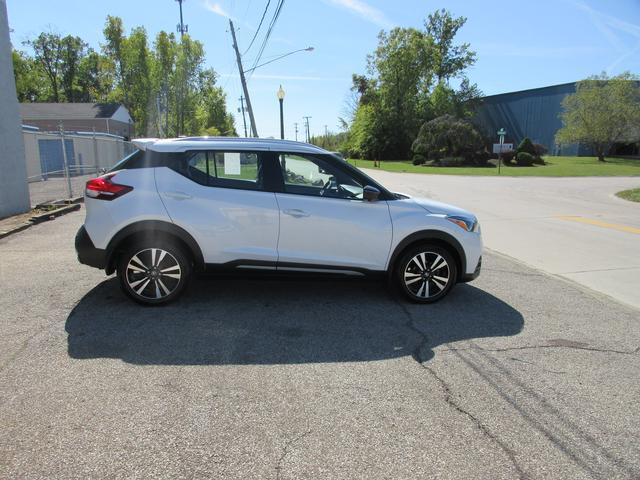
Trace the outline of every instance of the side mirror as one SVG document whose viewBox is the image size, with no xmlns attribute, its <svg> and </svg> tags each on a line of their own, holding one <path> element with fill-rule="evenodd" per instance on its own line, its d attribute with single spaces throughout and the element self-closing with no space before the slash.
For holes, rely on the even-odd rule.
<svg viewBox="0 0 640 480">
<path fill-rule="evenodd" d="M 380 190 L 375 187 L 368 185 L 364 187 L 363 192 L 363 199 L 370 202 L 377 201 L 380 194 Z"/>
</svg>

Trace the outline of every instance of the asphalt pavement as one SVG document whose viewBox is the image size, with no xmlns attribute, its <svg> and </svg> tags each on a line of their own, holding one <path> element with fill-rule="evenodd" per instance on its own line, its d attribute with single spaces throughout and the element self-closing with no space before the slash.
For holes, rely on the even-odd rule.
<svg viewBox="0 0 640 480">
<path fill-rule="evenodd" d="M 613 195 L 618 191 L 640 187 L 640 177 L 493 177 L 413 174 L 366 170 L 369 174 L 391 189 L 454 204 L 474 212 L 481 222 L 485 244 L 488 248 L 522 261 L 531 266 L 572 280 L 634 307 L 640 308 L 640 204 L 621 199 Z"/>
<path fill-rule="evenodd" d="M 497 254 L 485 253 L 483 273 L 475 283 L 457 286 L 443 302 L 428 306 L 410 304 L 389 294 L 378 282 L 212 278 L 196 279 L 178 303 L 158 308 L 140 307 L 123 297 L 114 279 L 76 262 L 72 240 L 85 215 L 79 211 L 0 240 L 0 405 L 0 478 L 159 478 L 514 479 L 639 478 L 640 311 Z"/>
</svg>

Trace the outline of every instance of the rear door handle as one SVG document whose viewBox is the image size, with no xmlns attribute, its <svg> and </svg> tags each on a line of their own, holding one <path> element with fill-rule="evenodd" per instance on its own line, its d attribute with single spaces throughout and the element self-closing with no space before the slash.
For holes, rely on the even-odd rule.
<svg viewBox="0 0 640 480">
<path fill-rule="evenodd" d="M 171 191 L 167 192 L 164 192 L 164 195 L 169 198 L 176 200 L 187 200 L 192 198 L 192 196 L 186 193 L 177 191 Z"/>
<path fill-rule="evenodd" d="M 287 215 L 295 217 L 295 218 L 308 217 L 310 216 L 310 214 L 302 210 L 298 209 L 286 209 L 288 210 L 283 210 L 283 213 Z"/>
</svg>

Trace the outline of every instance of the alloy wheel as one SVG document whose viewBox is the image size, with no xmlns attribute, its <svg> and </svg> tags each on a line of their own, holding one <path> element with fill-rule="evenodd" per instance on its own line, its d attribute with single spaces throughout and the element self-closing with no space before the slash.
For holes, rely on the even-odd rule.
<svg viewBox="0 0 640 480">
<path fill-rule="evenodd" d="M 178 286 L 182 277 L 182 271 L 179 263 L 175 257 L 169 252 L 160 248 L 148 248 L 138 252 L 131 257 L 127 265 L 125 274 L 127 283 L 132 292 L 141 297 L 148 299 L 158 300 L 169 296 Z"/>
<path fill-rule="evenodd" d="M 451 269 L 446 259 L 441 255 L 435 252 L 426 251 L 415 254 L 407 263 L 403 272 L 403 280 L 407 290 L 414 296 L 419 299 L 428 299 L 437 296 L 446 288 L 450 281 L 451 275 Z"/>
</svg>

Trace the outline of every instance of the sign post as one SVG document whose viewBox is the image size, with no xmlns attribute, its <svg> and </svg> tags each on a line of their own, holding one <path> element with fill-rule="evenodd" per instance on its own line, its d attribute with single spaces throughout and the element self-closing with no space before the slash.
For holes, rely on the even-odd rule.
<svg viewBox="0 0 640 480">
<path fill-rule="evenodd" d="M 498 162 L 498 174 L 500 175 L 501 170 L 502 150 L 504 143 L 504 139 L 506 135 L 506 131 L 504 128 L 500 128 L 497 132 L 497 134 L 499 137 L 499 142 L 500 148 Z"/>
</svg>

